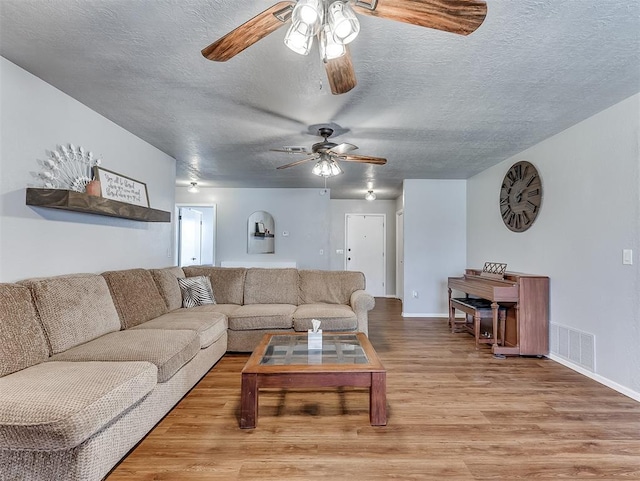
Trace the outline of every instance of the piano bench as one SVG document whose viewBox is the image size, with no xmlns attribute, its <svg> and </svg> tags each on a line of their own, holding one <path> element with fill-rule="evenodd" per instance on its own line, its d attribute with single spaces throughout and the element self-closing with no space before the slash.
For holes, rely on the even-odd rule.
<svg viewBox="0 0 640 481">
<path fill-rule="evenodd" d="M 478 350 L 481 343 L 488 344 L 498 344 L 498 340 L 495 333 L 491 333 L 491 337 L 480 337 L 481 321 L 486 319 L 493 320 L 493 311 L 491 307 L 491 302 L 485 299 L 473 298 L 450 298 L 450 313 L 449 322 L 452 333 L 459 332 L 468 332 L 474 335 L 475 339 L 475 346 Z M 498 305 L 498 313 L 499 337 L 501 342 L 504 342 L 506 316 L 506 308 Z M 455 308 L 466 314 L 464 321 L 457 321 L 455 318 Z M 470 315 L 472 319 L 472 323 L 467 319 Z"/>
</svg>

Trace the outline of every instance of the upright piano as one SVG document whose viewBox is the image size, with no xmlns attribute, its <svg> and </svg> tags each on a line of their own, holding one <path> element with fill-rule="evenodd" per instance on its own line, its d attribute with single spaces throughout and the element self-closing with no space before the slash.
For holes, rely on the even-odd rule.
<svg viewBox="0 0 640 481">
<path fill-rule="evenodd" d="M 503 340 L 494 334 L 496 341 L 491 348 L 495 355 L 524 355 L 543 356 L 549 353 L 549 277 L 511 272 L 505 272 L 503 279 L 482 276 L 482 269 L 466 269 L 463 277 L 448 277 L 449 306 L 451 303 L 452 291 L 459 291 L 465 294 L 490 301 L 493 311 L 493 333 L 498 333 L 498 307 L 505 307 L 507 311 Z"/>
</svg>

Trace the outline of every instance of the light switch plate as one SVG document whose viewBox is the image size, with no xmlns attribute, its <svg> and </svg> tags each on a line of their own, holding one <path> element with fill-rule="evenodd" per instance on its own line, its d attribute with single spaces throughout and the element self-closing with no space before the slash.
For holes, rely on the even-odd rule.
<svg viewBox="0 0 640 481">
<path fill-rule="evenodd" d="M 633 263 L 633 253 L 632 249 L 623 249 L 623 259 L 622 261 L 623 265 L 632 265 Z"/>
</svg>

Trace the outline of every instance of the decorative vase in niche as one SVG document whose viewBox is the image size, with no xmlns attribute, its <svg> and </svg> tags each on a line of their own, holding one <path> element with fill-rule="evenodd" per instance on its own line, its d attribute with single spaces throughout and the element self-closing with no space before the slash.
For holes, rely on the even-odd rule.
<svg viewBox="0 0 640 481">
<path fill-rule="evenodd" d="M 96 180 L 92 180 L 86 184 L 85 190 L 86 194 L 93 196 L 101 196 L 101 188 L 100 181 Z"/>
</svg>

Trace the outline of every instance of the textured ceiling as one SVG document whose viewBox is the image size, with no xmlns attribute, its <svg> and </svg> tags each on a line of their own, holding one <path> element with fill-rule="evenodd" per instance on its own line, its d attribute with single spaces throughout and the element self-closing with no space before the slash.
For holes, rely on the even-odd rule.
<svg viewBox="0 0 640 481">
<path fill-rule="evenodd" d="M 372 17 L 360 17 L 361 33 L 350 47 L 358 84 L 354 91 L 338 96 L 331 95 L 317 50 L 306 57 L 296 55 L 283 45 L 284 27 L 225 63 L 210 62 L 200 55 L 200 49 L 273 4 L 274 0 L 0 0 L 0 54 L 177 159 L 177 186 L 196 181 L 205 186 L 246 187 L 322 187 L 322 179 L 311 174 L 311 163 L 276 171 L 276 167 L 300 158 L 268 150 L 285 146 L 307 146 L 322 139 L 311 134 L 318 124 L 334 123 L 341 134 L 331 140 L 359 145 L 358 154 L 388 158 L 387 166 L 343 163 L 345 174 L 328 180 L 332 198 L 362 198 L 370 181 L 379 198 L 393 198 L 400 194 L 402 179 L 465 179 L 629 96 L 640 91 L 640 2 L 633 0 L 487 0 L 488 16 L 479 30 L 465 37 Z"/>
</svg>

